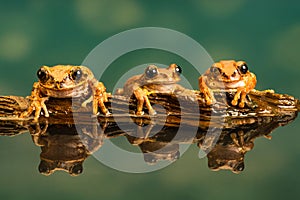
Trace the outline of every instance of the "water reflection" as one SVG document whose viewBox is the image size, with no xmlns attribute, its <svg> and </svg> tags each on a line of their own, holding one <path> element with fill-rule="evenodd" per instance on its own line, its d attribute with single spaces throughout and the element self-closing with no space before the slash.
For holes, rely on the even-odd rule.
<svg viewBox="0 0 300 200">
<path fill-rule="evenodd" d="M 213 170 L 228 169 L 235 173 L 240 172 L 244 170 L 244 159 L 247 152 L 253 149 L 254 145 L 254 140 L 259 137 L 265 137 L 269 138 L 270 131 L 283 124 L 274 117 L 260 117 L 252 120 L 256 121 L 249 126 L 237 126 L 233 129 L 223 129 L 220 137 L 218 137 L 215 145 L 211 147 L 212 141 L 216 138 L 206 138 L 207 130 L 199 128 L 195 137 L 191 138 L 192 133 L 186 130 L 186 136 L 179 139 L 173 140 L 175 138 L 178 128 L 174 127 L 165 126 L 157 132 L 154 125 L 137 126 L 136 130 L 126 130 L 126 134 L 113 123 L 95 121 L 89 124 L 85 123 L 80 125 L 68 124 L 49 124 L 48 120 L 43 123 L 29 124 L 14 124 L 1 121 L 1 135 L 6 136 L 11 136 L 27 132 L 24 130 L 29 130 L 33 143 L 41 148 L 40 159 L 41 160 L 38 168 L 39 172 L 45 175 L 49 175 L 58 170 L 62 170 L 67 172 L 71 175 L 77 175 L 82 173 L 84 160 L 96 151 L 101 151 L 101 147 L 107 139 L 125 136 L 130 144 L 140 149 L 144 156 L 145 162 L 150 165 L 154 165 L 160 161 L 174 161 L 180 158 L 180 153 L 179 148 L 181 144 L 195 144 L 203 151 L 207 153 L 208 163 L 208 167 Z"/>
</svg>

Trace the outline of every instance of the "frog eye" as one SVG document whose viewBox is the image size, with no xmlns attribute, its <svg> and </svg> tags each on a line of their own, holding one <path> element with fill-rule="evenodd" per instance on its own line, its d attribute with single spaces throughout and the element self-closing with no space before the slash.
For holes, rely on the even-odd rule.
<svg viewBox="0 0 300 200">
<path fill-rule="evenodd" d="M 151 78 L 155 77 L 158 73 L 157 68 L 156 66 L 151 65 L 147 67 L 145 71 L 146 77 Z"/>
<path fill-rule="evenodd" d="M 239 163 L 238 165 L 234 167 L 234 172 L 238 173 L 239 172 L 243 171 L 244 169 L 244 163 L 242 162 L 243 163 Z"/>
<path fill-rule="evenodd" d="M 215 75 L 220 74 L 220 69 L 218 67 L 212 66 L 210 68 L 210 72 L 213 74 L 217 74 Z"/>
<path fill-rule="evenodd" d="M 75 164 L 74 167 L 73 165 L 69 171 L 70 174 L 75 176 L 81 174 L 83 172 L 83 168 L 81 163 L 77 163 L 79 164 Z"/>
<path fill-rule="evenodd" d="M 50 167 L 47 162 L 42 160 L 40 163 L 38 168 L 39 172 L 45 175 L 49 175 L 51 172 Z"/>
<path fill-rule="evenodd" d="M 248 70 L 248 68 L 246 64 L 247 63 L 243 63 L 240 67 L 239 65 L 239 69 L 242 74 L 246 74 Z"/>
<path fill-rule="evenodd" d="M 176 65 L 175 70 L 178 75 L 180 75 L 182 72 L 182 68 L 180 66 Z"/>
<path fill-rule="evenodd" d="M 176 160 L 180 158 L 180 153 L 181 152 L 177 151 L 174 157 L 175 161 Z"/>
<path fill-rule="evenodd" d="M 82 76 L 82 70 L 81 69 L 78 69 L 74 70 L 71 74 L 71 78 L 74 80 L 79 80 Z"/>
<path fill-rule="evenodd" d="M 38 77 L 40 81 L 45 82 L 48 78 L 48 73 L 44 68 L 40 68 L 37 72 L 37 77 Z"/>
</svg>

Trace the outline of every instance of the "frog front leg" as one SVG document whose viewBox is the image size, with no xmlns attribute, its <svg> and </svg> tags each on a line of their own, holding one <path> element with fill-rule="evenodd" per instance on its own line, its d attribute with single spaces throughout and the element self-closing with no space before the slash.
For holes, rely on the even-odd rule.
<svg viewBox="0 0 300 200">
<path fill-rule="evenodd" d="M 35 82 L 32 90 L 31 95 L 29 98 L 31 102 L 29 107 L 28 108 L 26 112 L 21 113 L 20 118 L 24 118 L 28 117 L 35 111 L 34 121 L 37 122 L 40 116 L 40 113 L 42 109 L 44 112 L 44 116 L 49 118 L 49 114 L 47 108 L 45 104 L 45 101 L 48 100 L 48 97 L 41 97 L 40 91 L 39 88 L 39 83 L 37 82 Z"/>
<path fill-rule="evenodd" d="M 143 109 L 144 104 L 145 104 L 148 110 L 150 115 L 155 115 L 156 113 L 156 112 L 151 105 L 151 104 L 148 97 L 148 90 L 137 87 L 133 92 L 137 100 L 137 108 L 136 115 L 142 115 L 144 114 Z"/>
<path fill-rule="evenodd" d="M 245 140 L 245 136 L 243 131 L 239 131 L 238 134 L 234 133 L 231 133 L 230 136 L 232 140 L 236 146 L 237 147 L 239 148 L 239 151 L 244 153 L 249 151 L 253 149 L 254 145 L 254 144 L 251 140 L 247 142 Z M 239 137 L 236 136 L 238 135 Z"/>
<path fill-rule="evenodd" d="M 243 108 L 245 104 L 245 100 L 247 92 L 246 93 L 245 88 L 238 88 L 236 93 L 232 101 L 231 102 L 232 105 L 235 106 L 237 105 L 239 100 L 240 100 L 239 107 L 242 108 Z"/>
<path fill-rule="evenodd" d="M 204 94 L 205 101 L 207 105 L 211 105 L 212 104 L 216 101 L 211 90 L 210 90 L 205 81 L 206 79 L 205 77 L 201 76 L 198 81 L 199 81 L 199 87 L 200 91 Z"/>
<path fill-rule="evenodd" d="M 107 102 L 108 102 L 108 96 L 111 96 L 111 93 L 107 93 L 104 84 L 102 82 L 98 82 L 95 87 L 94 97 L 93 102 L 93 114 L 97 114 L 98 112 L 98 107 L 100 107 L 101 112 L 105 115 L 109 115 L 110 113 L 106 107 L 104 103 Z"/>
<path fill-rule="evenodd" d="M 106 90 L 106 89 L 102 82 L 98 82 L 97 80 L 93 80 L 90 84 L 90 86 L 92 89 L 92 94 L 90 98 L 86 100 L 82 103 L 82 107 L 86 107 L 87 104 L 91 102 L 92 102 L 92 107 L 94 116 L 95 115 L 97 115 L 98 111 L 98 107 L 100 107 L 101 112 L 105 115 L 109 115 L 110 113 L 106 107 L 104 103 L 108 101 L 108 97 L 112 96 L 111 95 L 111 93 L 107 93 Z"/>
<path fill-rule="evenodd" d="M 231 102 L 232 105 L 235 106 L 237 105 L 239 100 L 240 100 L 239 106 L 240 108 L 244 108 L 246 100 L 246 97 L 249 92 L 255 88 L 256 82 L 256 77 L 252 72 L 249 77 L 245 80 L 244 80 L 246 84 L 245 83 L 245 87 L 243 87 L 237 88 L 237 91 L 232 101 Z"/>
</svg>

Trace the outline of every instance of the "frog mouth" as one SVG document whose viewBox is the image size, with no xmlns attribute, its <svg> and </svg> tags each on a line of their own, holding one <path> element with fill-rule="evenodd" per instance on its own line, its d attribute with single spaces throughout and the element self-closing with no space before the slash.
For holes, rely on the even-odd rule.
<svg viewBox="0 0 300 200">
<path fill-rule="evenodd" d="M 212 81 L 209 85 L 213 88 L 234 89 L 241 87 L 244 87 L 245 85 L 244 81 L 229 81 L 231 80 L 224 81 L 220 80 L 222 81 Z"/>
<path fill-rule="evenodd" d="M 89 92 L 90 87 L 86 84 L 82 83 L 75 86 L 70 87 L 72 86 L 66 87 L 67 86 L 57 88 L 54 84 L 52 87 L 41 85 L 40 89 L 43 94 L 50 97 L 59 98 L 66 98 L 79 97 L 87 95 Z"/>
<path fill-rule="evenodd" d="M 232 81 L 228 82 L 225 82 L 224 85 L 227 89 L 228 88 L 234 89 L 240 87 L 244 87 L 245 85 L 244 81 Z"/>
</svg>

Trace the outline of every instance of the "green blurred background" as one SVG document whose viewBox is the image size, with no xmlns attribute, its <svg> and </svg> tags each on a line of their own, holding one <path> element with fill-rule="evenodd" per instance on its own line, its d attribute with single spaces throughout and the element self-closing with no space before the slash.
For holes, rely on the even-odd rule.
<svg viewBox="0 0 300 200">
<path fill-rule="evenodd" d="M 80 64 L 91 50 L 103 40 L 122 31 L 134 28 L 151 26 L 174 29 L 190 36 L 204 46 L 214 60 L 227 59 L 245 60 L 258 78 L 258 89 L 272 88 L 279 93 L 286 93 L 300 98 L 299 82 L 300 67 L 299 63 L 300 41 L 300 1 L 259 1 L 241 0 L 157 1 L 120 0 L 116 1 L 101 0 L 97 1 L 82 0 L 70 1 L 42 1 L 38 0 L 24 1 L 0 1 L 0 95 L 29 95 L 33 83 L 36 79 L 36 72 L 39 66 L 61 64 Z M 299 119 L 285 127 L 278 128 L 274 131 L 272 140 L 260 139 L 256 140 L 254 149 L 246 155 L 246 168 L 239 176 L 227 171 L 211 172 L 208 168 L 206 159 L 198 159 L 198 148 L 194 146 L 176 163 L 162 170 L 147 174 L 127 174 L 113 170 L 101 164 L 94 157 L 89 157 L 84 164 L 84 173 L 78 177 L 70 177 L 67 173 L 57 172 L 48 177 L 39 174 L 37 168 L 39 161 L 40 148 L 33 145 L 30 136 L 26 134 L 10 138 L 0 137 L 0 199 L 139 199 L 251 199 L 269 199 L 300 198 L 300 175 L 298 171 L 300 163 L 300 151 L 298 143 L 300 128 Z M 124 58 L 122 63 L 126 66 L 132 65 L 132 60 Z M 166 60 L 173 57 L 164 56 Z M 142 54 L 138 59 L 142 62 Z M 108 90 L 113 86 L 108 85 Z"/>
</svg>

